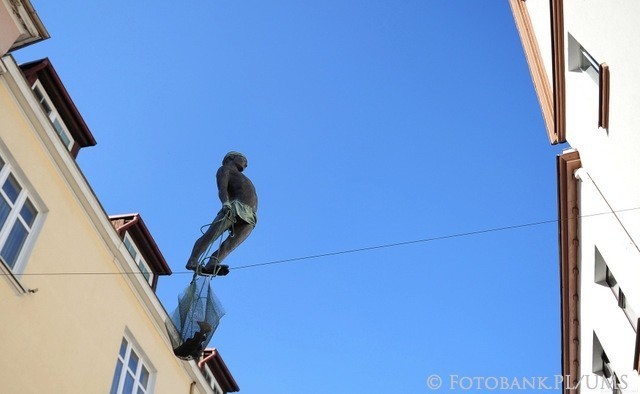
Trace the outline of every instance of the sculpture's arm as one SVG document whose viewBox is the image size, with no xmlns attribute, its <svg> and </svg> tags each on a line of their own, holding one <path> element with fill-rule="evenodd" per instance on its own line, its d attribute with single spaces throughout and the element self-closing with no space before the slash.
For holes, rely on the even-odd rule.
<svg viewBox="0 0 640 394">
<path fill-rule="evenodd" d="M 230 172 L 224 165 L 218 169 L 216 176 L 217 185 L 218 189 L 218 194 L 219 198 L 223 205 L 228 204 L 230 199 L 229 197 L 228 186 L 230 178 Z"/>
</svg>

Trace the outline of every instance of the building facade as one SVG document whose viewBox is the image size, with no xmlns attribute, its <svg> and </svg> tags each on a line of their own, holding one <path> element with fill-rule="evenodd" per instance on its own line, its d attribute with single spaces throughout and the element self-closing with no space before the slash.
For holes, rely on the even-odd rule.
<svg viewBox="0 0 640 394">
<path fill-rule="evenodd" d="M 519 32 L 551 144 L 566 143 L 567 147 L 557 158 L 559 243 L 561 294 L 562 366 L 565 388 L 571 392 L 638 392 L 640 388 L 639 370 L 640 342 L 638 323 L 640 308 L 640 169 L 640 78 L 636 65 L 640 58 L 637 42 L 640 38 L 640 3 L 625 1 L 580 0 L 509 0 Z"/>
<path fill-rule="evenodd" d="M 0 0 L 0 309 L 4 317 L 0 329 L 0 393 L 219 393 L 204 370 L 195 361 L 185 362 L 175 357 L 165 327 L 168 316 L 155 293 L 159 276 L 169 275 L 171 271 L 139 214 L 107 216 L 74 159 L 81 149 L 95 145 L 96 141 L 68 94 L 49 59 L 42 59 L 19 66 L 11 55 L 12 51 L 49 37 L 29 0 Z"/>
</svg>

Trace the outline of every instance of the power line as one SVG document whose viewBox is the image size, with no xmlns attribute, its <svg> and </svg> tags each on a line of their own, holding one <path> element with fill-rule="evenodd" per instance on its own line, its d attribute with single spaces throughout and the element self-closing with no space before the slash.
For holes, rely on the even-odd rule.
<svg viewBox="0 0 640 394">
<path fill-rule="evenodd" d="M 340 251 L 307 256 L 253 264 L 229 268 L 234 270 L 264 266 L 298 261 L 359 252 L 381 249 L 403 246 L 412 244 L 429 242 L 454 238 L 464 237 L 494 232 L 504 231 L 553 223 L 557 223 L 559 219 L 548 220 L 508 226 L 452 234 L 402 242 L 386 244 Z M 613 213 L 615 214 L 614 210 L 610 212 L 606 212 L 575 217 L 575 219 L 581 218 L 585 218 Z M 625 212 L 640 209 L 640 207 L 620 210 L 615 212 Z"/>
<path fill-rule="evenodd" d="M 468 236 L 520 228 L 529 227 L 557 222 L 557 220 L 546 220 L 548 221 L 543 221 L 517 225 L 466 232 L 447 235 L 439 236 L 408 241 L 380 245 L 326 253 L 301 257 L 273 261 L 253 264 L 235 267 L 230 269 L 236 270 L 284 263 L 332 256 L 355 253 L 380 249 L 390 248 L 409 245 L 413 244 L 429 242 L 441 240 Z"/>
<path fill-rule="evenodd" d="M 451 234 L 414 240 L 379 245 L 311 255 L 252 264 L 234 267 L 229 270 L 237 270 L 253 268 L 320 258 L 390 248 L 455 238 L 465 237 L 495 232 L 505 231 L 537 226 L 546 224 L 557 223 L 560 219 L 547 220 L 513 225 Z M 52 273 L 25 273 L 19 275 L 21 276 L 71 276 L 94 275 L 143 275 L 142 272 L 56 272 Z M 563 220 L 587 218 L 592 217 L 636 210 L 640 209 L 639 207 L 620 210 L 584 215 L 573 218 L 561 219 Z M 194 271 L 179 271 L 172 273 L 178 275 L 189 274 L 193 275 Z M 9 276 L 15 274 L 9 273 L 0 273 L 0 276 Z"/>
<path fill-rule="evenodd" d="M 589 178 L 604 201 L 624 231 L 638 252 L 640 252 L 640 249 L 635 241 L 617 214 L 617 212 L 623 212 L 621 211 L 614 211 L 613 208 L 596 183 L 591 176 L 587 173 Z"/>
</svg>

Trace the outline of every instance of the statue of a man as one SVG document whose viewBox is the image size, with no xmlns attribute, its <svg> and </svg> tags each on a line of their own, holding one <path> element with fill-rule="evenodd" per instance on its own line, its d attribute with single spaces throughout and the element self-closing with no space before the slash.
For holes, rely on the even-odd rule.
<svg viewBox="0 0 640 394">
<path fill-rule="evenodd" d="M 206 274 L 225 275 L 229 272 L 228 266 L 220 264 L 231 252 L 247 238 L 257 223 L 256 215 L 258 202 L 257 195 L 253 183 L 242 173 L 248 164 L 246 157 L 241 153 L 232 151 L 226 154 L 216 175 L 219 198 L 223 204 L 221 209 L 205 233 L 196 241 L 186 267 L 187 269 L 194 270 L 198 267 L 200 257 L 218 237 L 222 235 L 226 230 L 230 230 L 230 234 L 222 243 L 217 251 L 213 252 L 207 263 L 202 269 L 202 273 Z"/>
</svg>

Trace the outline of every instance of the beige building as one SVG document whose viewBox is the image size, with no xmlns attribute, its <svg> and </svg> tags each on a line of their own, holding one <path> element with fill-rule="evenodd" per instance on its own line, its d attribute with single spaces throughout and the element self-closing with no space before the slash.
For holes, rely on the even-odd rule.
<svg viewBox="0 0 640 394">
<path fill-rule="evenodd" d="M 139 214 L 107 216 L 75 161 L 79 151 L 96 143 L 48 58 L 18 66 L 11 55 L 11 51 L 46 38 L 48 34 L 28 0 L 0 0 L 0 310 L 4 317 L 0 329 L 0 393 L 220 393 L 239 389 L 217 352 L 208 359 L 217 362 L 215 374 L 208 363 L 185 362 L 175 357 L 165 327 L 168 316 L 155 293 L 158 277 L 172 273 Z"/>
<path fill-rule="evenodd" d="M 638 72 L 640 28 L 640 3 L 632 1 L 578 0 L 509 0 L 525 52 L 551 144 L 566 143 L 567 147 L 557 159 L 559 243 L 562 355 L 561 364 L 565 390 L 573 393 L 640 392 L 640 337 L 638 333 L 640 305 L 640 170 L 640 132 L 640 76 Z"/>
</svg>

